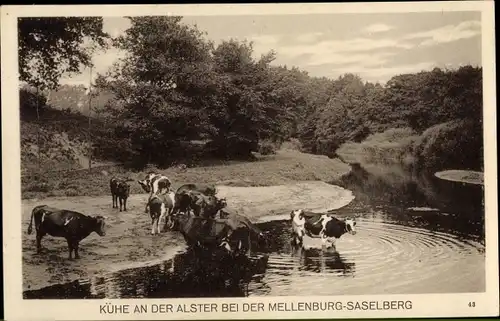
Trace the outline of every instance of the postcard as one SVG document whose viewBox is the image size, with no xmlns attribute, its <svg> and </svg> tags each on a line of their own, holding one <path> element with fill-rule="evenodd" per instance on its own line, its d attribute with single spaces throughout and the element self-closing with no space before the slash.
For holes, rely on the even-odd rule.
<svg viewBox="0 0 500 321">
<path fill-rule="evenodd" d="M 460 317 L 499 316 L 494 4 L 489 1 L 395 2 L 391 3 L 123 5 L 2 6 L 2 150 L 5 311 L 7 320 L 102 320 L 371 318 Z"/>
</svg>

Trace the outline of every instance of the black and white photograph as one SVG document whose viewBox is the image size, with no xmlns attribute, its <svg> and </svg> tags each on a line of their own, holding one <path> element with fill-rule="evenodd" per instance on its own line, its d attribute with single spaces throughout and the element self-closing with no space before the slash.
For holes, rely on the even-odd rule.
<svg viewBox="0 0 500 321">
<path fill-rule="evenodd" d="M 172 318 L 177 313 L 214 312 L 195 299 L 252 299 L 255 305 L 243 312 L 236 304 L 233 312 L 276 313 L 280 311 L 321 311 L 326 317 L 339 310 L 356 312 L 415 309 L 416 302 L 403 295 L 489 295 L 485 302 L 465 298 L 456 308 L 478 316 L 498 309 L 498 262 L 497 223 L 496 196 L 496 159 L 494 61 L 492 42 L 485 48 L 485 30 L 494 22 L 482 3 L 459 10 L 407 10 L 351 10 L 307 11 L 266 11 L 266 5 L 256 5 L 248 12 L 217 11 L 214 4 L 203 14 L 203 4 L 190 13 L 188 5 L 150 7 L 148 13 L 125 6 L 83 6 L 57 12 L 46 9 L 28 16 L 11 6 L 16 26 L 2 42 L 2 62 L 13 70 L 7 79 L 11 103 L 2 102 L 2 111 L 19 119 L 2 114 L 2 130 L 4 174 L 3 201 L 11 191 L 8 227 L 4 227 L 4 256 L 16 252 L 8 264 L 17 264 L 17 274 L 4 275 L 20 285 L 19 305 L 54 300 L 64 305 L 81 300 L 166 299 L 162 318 Z M 100 319 L 117 312 L 117 306 L 87 305 Z M 289 308 L 286 297 L 300 297 L 303 303 Z M 343 304 L 327 298 L 344 296 L 350 299 Z M 257 300 L 280 298 L 281 305 Z M 7 50 L 17 57 L 4 61 Z"/>
</svg>

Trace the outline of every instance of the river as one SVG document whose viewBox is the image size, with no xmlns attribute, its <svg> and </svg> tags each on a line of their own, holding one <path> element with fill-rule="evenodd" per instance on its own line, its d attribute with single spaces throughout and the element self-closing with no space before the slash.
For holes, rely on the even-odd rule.
<svg viewBox="0 0 500 321">
<path fill-rule="evenodd" d="M 203 257 L 190 251 L 177 254 L 173 259 L 147 267 L 133 268 L 74 282 L 24 292 L 24 298 L 106 298 L 219 297 L 313 295 L 438 293 L 481 292 L 485 290 L 484 211 L 482 186 L 443 181 L 431 175 L 413 175 L 402 169 L 377 167 L 365 168 L 354 166 L 351 173 L 332 183 L 352 191 L 356 197 L 350 204 L 333 212 L 338 217 L 356 217 L 358 234 L 341 236 L 334 249 L 315 248 L 315 241 L 305 242 L 314 248 L 295 250 L 290 247 L 290 227 L 287 213 L 261 218 L 259 225 L 263 230 L 270 231 L 271 240 L 269 248 L 253 254 L 250 260 L 225 262 Z"/>
</svg>

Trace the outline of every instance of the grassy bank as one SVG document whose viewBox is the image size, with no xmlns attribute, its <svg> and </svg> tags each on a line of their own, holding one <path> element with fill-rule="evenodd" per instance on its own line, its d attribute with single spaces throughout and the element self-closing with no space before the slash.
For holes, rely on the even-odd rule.
<svg viewBox="0 0 500 321">
<path fill-rule="evenodd" d="M 340 146 L 336 153 L 349 163 L 357 163 L 365 165 L 370 164 L 382 164 L 386 165 L 395 164 L 401 164 L 409 166 L 414 164 L 413 145 L 418 136 L 411 128 L 395 128 L 383 132 L 370 135 L 363 142 L 359 143 L 347 142 Z"/>
<path fill-rule="evenodd" d="M 348 163 L 358 163 L 363 165 L 378 164 L 386 165 L 397 164 L 420 171 L 431 172 L 454 169 L 482 171 L 483 163 L 483 153 L 482 126 L 475 121 L 467 120 L 454 120 L 433 126 L 419 134 L 409 128 L 393 128 L 380 133 L 370 135 L 367 139 L 360 143 L 349 142 L 344 144 L 335 152 Z"/>
<path fill-rule="evenodd" d="M 350 170 L 349 166 L 336 159 L 330 159 L 325 156 L 306 154 L 293 150 L 281 149 L 275 155 L 258 156 L 255 161 L 247 162 L 222 162 L 218 165 L 187 168 L 172 167 L 164 169 L 151 167 L 141 171 L 130 171 L 119 166 L 102 169 L 96 169 L 91 172 L 85 171 L 62 172 L 30 175 L 22 178 L 22 199 L 41 198 L 55 196 L 93 196 L 109 194 L 109 178 L 115 175 L 135 180 L 142 179 L 149 170 L 156 170 L 168 176 L 172 181 L 175 188 L 186 183 L 209 183 L 218 185 L 237 186 L 268 186 L 279 185 L 301 181 L 317 181 L 331 182 Z M 131 193 L 142 193 L 141 187 L 137 183 L 131 182 Z"/>
</svg>

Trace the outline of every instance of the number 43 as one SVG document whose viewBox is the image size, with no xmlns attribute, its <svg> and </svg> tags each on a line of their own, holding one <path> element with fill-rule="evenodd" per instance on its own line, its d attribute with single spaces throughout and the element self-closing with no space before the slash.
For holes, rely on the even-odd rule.
<svg viewBox="0 0 500 321">
<path fill-rule="evenodd" d="M 469 302 L 468 305 L 470 307 L 475 307 L 475 302 Z"/>
</svg>

